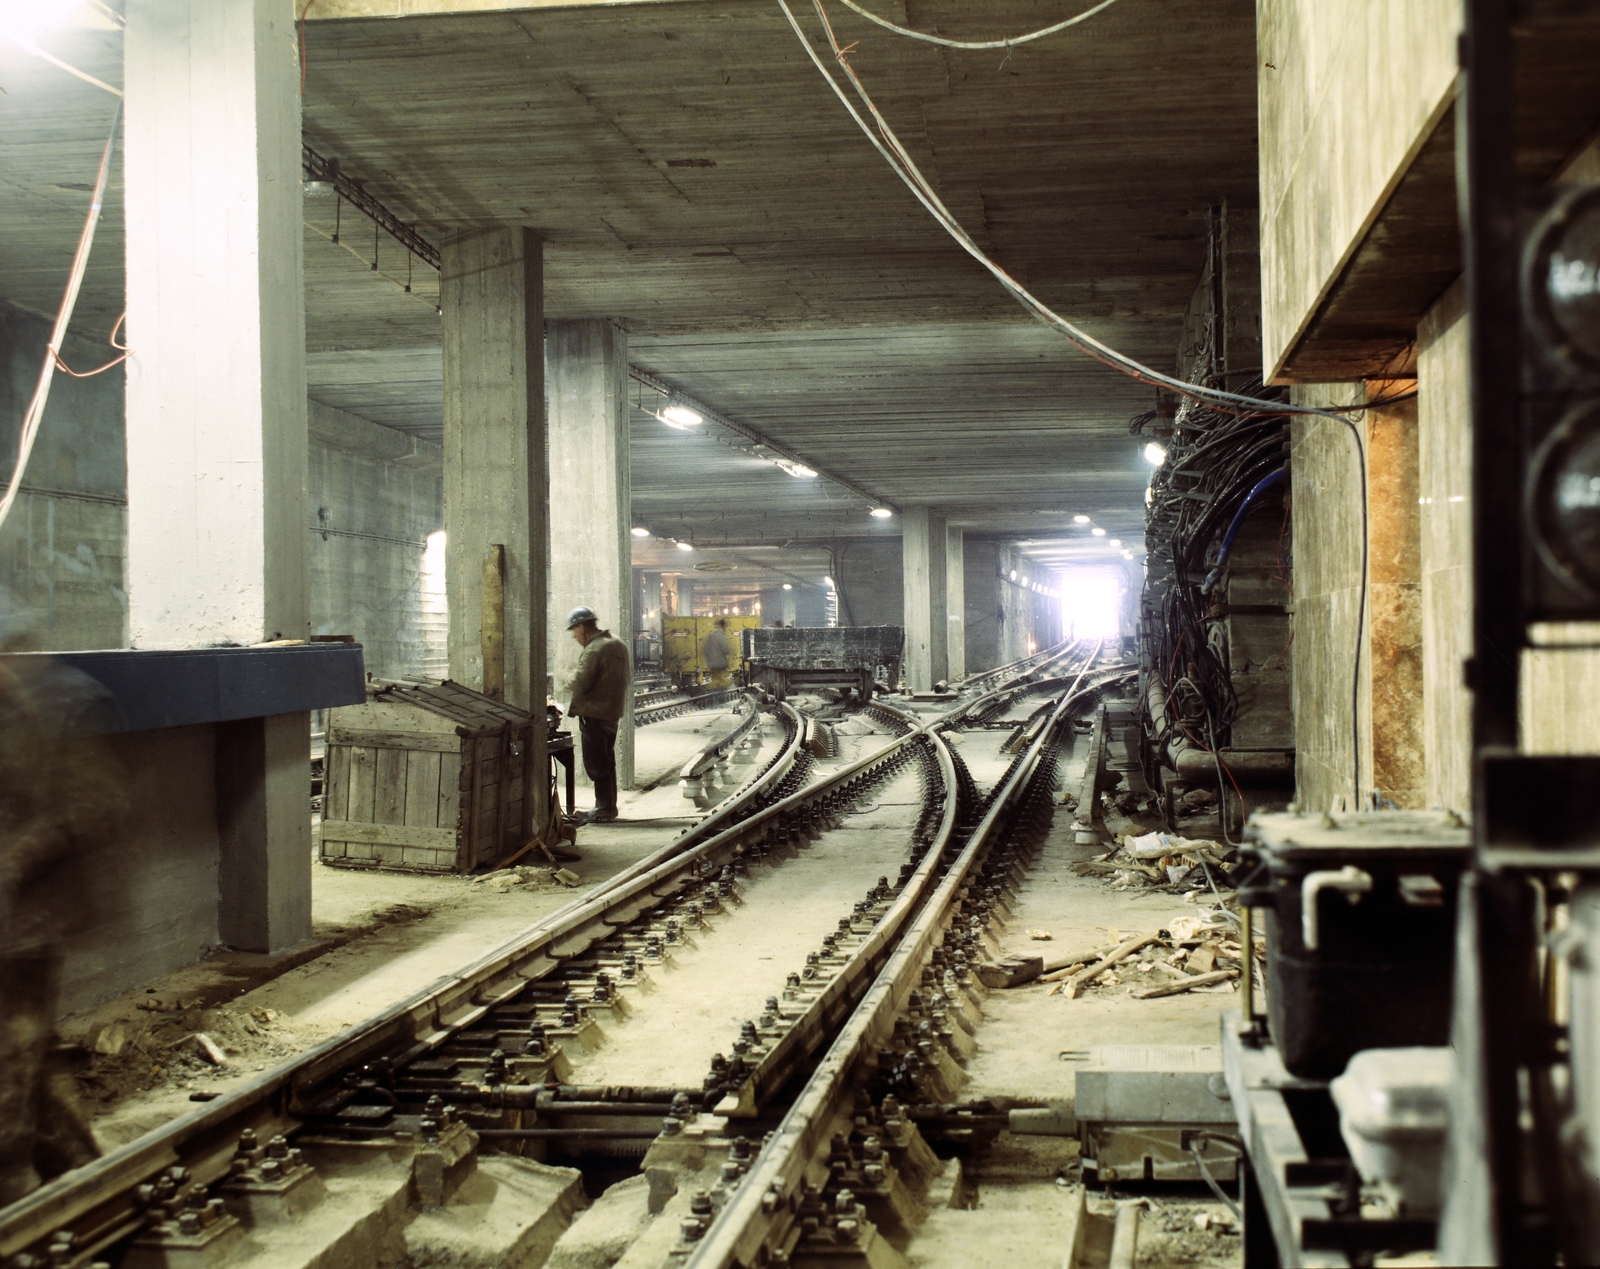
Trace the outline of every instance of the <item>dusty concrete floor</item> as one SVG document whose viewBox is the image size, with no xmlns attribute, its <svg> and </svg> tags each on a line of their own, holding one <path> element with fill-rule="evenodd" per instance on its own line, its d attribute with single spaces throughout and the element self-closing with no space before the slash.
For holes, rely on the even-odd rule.
<svg viewBox="0 0 1600 1269">
<path fill-rule="evenodd" d="M 1081 1198 L 1076 1139 L 1001 1134 L 992 1147 L 964 1160 L 960 1205 L 934 1211 L 906 1251 L 914 1269 L 1061 1264 L 1084 1200 L 1090 1215 L 1112 1220 L 1119 1202 L 1143 1203 L 1138 1266 L 1197 1265 L 1212 1269 L 1232 1269 L 1243 1260 L 1238 1228 L 1226 1208 L 1200 1187 L 1165 1186 L 1158 1195 L 1096 1188 Z M 1076 1063 L 1061 1056 L 1108 1044 L 1217 1044 L 1220 1013 L 1237 999 L 1231 991 L 1139 1000 L 1129 994 L 1141 981 L 1098 988 L 1073 1001 L 1040 983 L 991 993 L 985 1001 L 976 1054 L 968 1064 L 963 1100 L 1071 1102 Z M 1001 952 L 1053 955 L 1073 952 L 1162 927 L 1173 917 L 1195 915 L 1198 907 L 1177 895 L 1115 891 L 1098 879 L 1075 876 L 1069 865 L 1104 849 L 1074 845 L 1073 815 L 1062 808 L 1019 894 L 1001 941 Z M 962 753 L 979 784 L 989 786 L 1010 760 L 998 753 L 1004 731 L 965 732 Z M 1081 737 L 1059 776 L 1060 787 L 1075 790 L 1080 782 L 1086 741 Z M 1050 934 L 1048 942 L 1030 938 L 1030 930 Z"/>
<path fill-rule="evenodd" d="M 527 869 L 528 881 L 505 888 L 464 877 L 405 874 L 312 865 L 314 938 L 279 956 L 254 956 L 221 949 L 210 957 L 60 1023 L 63 1038 L 89 1051 L 79 1079 L 101 1146 L 113 1148 L 193 1108 L 190 1099 L 223 1092 L 425 987 L 443 975 L 493 949 L 664 844 L 703 813 L 677 790 L 677 771 L 697 749 L 737 722 L 724 709 L 679 716 L 640 730 L 636 740 L 637 789 L 621 794 L 619 823 L 582 827 L 577 841 L 584 859 L 568 866 L 582 879 L 574 889 L 552 881 L 545 869 Z M 193 1038 L 203 1031 L 224 1048 L 228 1066 L 219 1069 L 206 1061 Z M 770 756 L 781 733 L 769 720 L 759 763 L 736 771 L 748 777 Z M 590 804 L 587 788 L 578 787 L 579 807 Z"/>
<path fill-rule="evenodd" d="M 190 1097 L 222 1090 L 325 1039 L 496 946 L 668 840 L 700 812 L 676 788 L 681 762 L 733 719 L 721 711 L 672 719 L 639 732 L 637 790 L 623 795 L 620 823 L 580 829 L 580 886 L 573 890 L 539 878 L 503 889 L 467 880 L 314 867 L 315 944 L 281 958 L 218 956 L 64 1024 L 69 1039 L 122 1051 L 95 1056 L 84 1076 L 101 1142 L 113 1147 L 191 1108 Z M 777 868 L 753 874 L 741 905 L 667 969 L 627 1023 L 605 1024 L 614 1042 L 577 1062 L 580 1080 L 598 1083 L 697 1083 L 713 1051 L 727 1051 L 738 1030 L 877 876 L 897 868 L 920 795 L 909 773 L 882 789 L 843 827 Z M 1136 1001 L 1121 984 L 1070 1001 L 1038 985 L 990 995 L 964 1098 L 1069 1098 L 1075 1069 L 1060 1053 L 1108 1043 L 1216 1043 L 1219 1011 L 1233 1003 L 1232 992 Z M 907 1252 L 917 1267 L 1058 1264 L 1079 1205 L 1075 1141 L 1002 1135 L 990 1152 L 967 1162 L 963 1204 L 936 1212 Z M 1083 852 L 1073 844 L 1070 813 L 1061 811 L 1002 939 L 1007 950 L 1069 951 L 1156 926 L 1197 909 L 1176 896 L 1118 892 L 1068 869 Z M 1149 1196 L 1138 1264 L 1237 1265 L 1239 1244 L 1221 1205 L 1197 1194 Z M 970 771 L 987 788 L 1010 764 L 998 751 L 1004 731 L 977 731 L 956 740 Z M 841 753 L 819 765 L 818 777 L 887 743 L 862 719 L 840 727 Z M 192 1041 L 204 1029 L 230 1050 L 227 1070 L 206 1065 Z M 1120 1197 L 1095 1192 L 1089 1209 L 1109 1213 Z M 1077 765 L 1068 760 L 1061 786 L 1076 787 Z M 1048 944 L 1029 939 L 1029 929 L 1050 931 Z M 764 760 L 777 735 L 769 724 Z"/>
</svg>

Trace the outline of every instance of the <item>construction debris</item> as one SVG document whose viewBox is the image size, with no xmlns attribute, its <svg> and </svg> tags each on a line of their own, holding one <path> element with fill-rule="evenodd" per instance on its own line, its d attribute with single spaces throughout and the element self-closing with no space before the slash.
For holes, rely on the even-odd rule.
<svg viewBox="0 0 1600 1269">
<path fill-rule="evenodd" d="M 1238 856 L 1233 848 L 1211 839 L 1192 839 L 1162 831 L 1123 835 L 1118 844 L 1100 858 L 1075 862 L 1071 869 L 1080 876 L 1102 876 L 1116 889 L 1151 889 L 1172 893 L 1223 893 L 1230 898 L 1235 879 L 1233 870 Z"/>
<path fill-rule="evenodd" d="M 990 989 L 1019 987 L 1031 983 L 1052 984 L 1047 995 L 1062 993 L 1074 1000 L 1088 988 L 1118 985 L 1123 979 L 1111 971 L 1120 966 L 1124 974 L 1164 976 L 1166 980 L 1128 990 L 1137 999 L 1154 999 L 1196 990 L 1220 990 L 1241 975 L 1242 950 L 1237 929 L 1226 907 L 1204 909 L 1195 916 L 1173 917 L 1164 928 L 1127 937 L 1115 929 L 1107 932 L 1115 942 L 1048 960 L 1040 956 L 1016 954 L 977 966 L 978 978 Z M 1256 938 L 1256 961 L 1264 963 L 1264 939 Z"/>
</svg>

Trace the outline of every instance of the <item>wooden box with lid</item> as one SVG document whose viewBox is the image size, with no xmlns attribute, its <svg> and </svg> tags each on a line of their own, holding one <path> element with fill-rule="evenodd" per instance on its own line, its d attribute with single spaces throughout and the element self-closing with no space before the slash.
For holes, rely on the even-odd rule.
<svg viewBox="0 0 1600 1269">
<path fill-rule="evenodd" d="M 468 873 L 483 865 L 491 866 L 521 848 L 531 837 L 528 801 L 533 717 L 527 712 L 451 681 L 434 684 L 390 682 L 369 683 L 365 704 L 332 709 L 327 728 L 326 785 L 320 843 L 320 860 L 329 865 L 440 873 Z"/>
</svg>

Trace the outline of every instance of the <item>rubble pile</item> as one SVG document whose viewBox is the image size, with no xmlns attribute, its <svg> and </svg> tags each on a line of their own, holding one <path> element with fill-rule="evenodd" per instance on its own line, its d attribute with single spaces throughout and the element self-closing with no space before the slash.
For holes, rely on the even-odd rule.
<svg viewBox="0 0 1600 1269">
<path fill-rule="evenodd" d="M 1079 876 L 1099 876 L 1117 890 L 1143 889 L 1210 897 L 1225 901 L 1231 898 L 1237 880 L 1238 850 L 1211 839 L 1194 839 L 1159 831 L 1139 835 L 1125 834 L 1111 849 L 1098 858 L 1078 861 L 1070 866 Z"/>
<path fill-rule="evenodd" d="M 1191 916 L 1173 918 L 1161 929 L 1128 936 L 1117 930 L 1108 931 L 1109 941 L 1101 946 L 1058 957 L 1017 955 L 977 966 L 980 981 L 989 988 L 1013 988 L 1035 983 L 1048 985 L 1047 994 L 1077 999 L 1092 991 L 1100 994 L 1121 989 L 1138 999 L 1151 999 L 1189 992 L 1233 992 L 1244 960 L 1239 931 L 1232 914 L 1224 907 L 1212 907 Z M 1262 979 L 1265 954 L 1265 939 L 1254 938 L 1257 983 Z"/>
</svg>

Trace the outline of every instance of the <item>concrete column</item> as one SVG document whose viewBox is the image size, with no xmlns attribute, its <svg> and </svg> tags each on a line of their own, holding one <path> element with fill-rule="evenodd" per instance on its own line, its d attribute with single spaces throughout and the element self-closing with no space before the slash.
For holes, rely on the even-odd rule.
<svg viewBox="0 0 1600 1269">
<path fill-rule="evenodd" d="M 960 527 L 947 526 L 945 559 L 946 571 L 947 647 L 947 673 L 951 682 L 966 678 L 964 531 Z"/>
<path fill-rule="evenodd" d="M 686 577 L 678 577 L 676 587 L 677 605 L 676 616 L 694 616 L 694 579 Z"/>
<path fill-rule="evenodd" d="M 483 561 L 495 544 L 504 547 L 503 618 L 504 692 L 508 703 L 542 714 L 545 702 L 548 544 L 541 239 L 524 227 L 498 227 L 451 234 L 442 242 L 441 299 L 443 322 L 443 454 L 447 584 L 449 602 L 448 657 L 450 677 L 478 691 L 483 687 Z M 541 830 L 548 812 L 547 787 L 541 779 L 528 800 L 530 832 Z M 532 769 L 546 769 L 544 728 L 535 727 Z"/>
<path fill-rule="evenodd" d="M 566 611 L 582 603 L 595 609 L 602 627 L 627 640 L 634 626 L 631 557 L 631 484 L 629 458 L 627 334 L 606 318 L 550 322 L 547 333 L 546 370 L 548 384 L 550 488 L 553 521 L 559 530 L 550 547 L 551 667 L 558 686 L 574 671 L 581 649 L 562 627 Z M 616 753 L 619 788 L 634 786 L 634 741 L 631 694 L 618 732 Z"/>
<path fill-rule="evenodd" d="M 308 636 L 305 385 L 298 70 L 292 8 L 278 0 L 131 0 L 124 38 L 127 331 L 131 349 L 126 382 L 129 634 L 135 648 L 182 648 Z M 250 952 L 280 949 L 310 936 L 309 718 L 301 712 L 217 729 L 217 813 L 220 842 L 219 932 L 223 941 Z"/>
<path fill-rule="evenodd" d="M 906 634 L 905 679 L 913 691 L 930 691 L 934 682 L 947 677 L 948 626 L 946 593 L 947 581 L 947 529 L 944 517 L 926 508 L 909 508 L 902 513 L 902 561 L 904 601 L 903 605 Z"/>
</svg>

